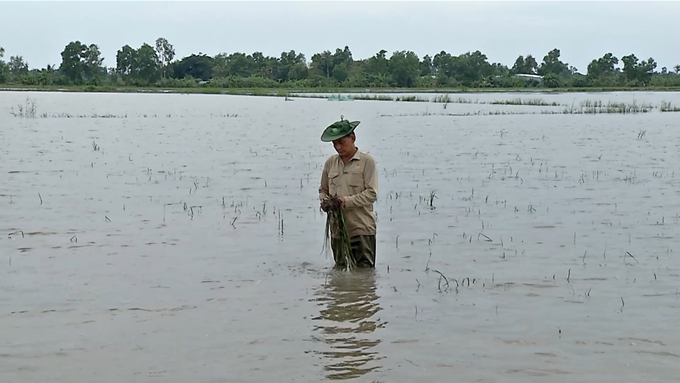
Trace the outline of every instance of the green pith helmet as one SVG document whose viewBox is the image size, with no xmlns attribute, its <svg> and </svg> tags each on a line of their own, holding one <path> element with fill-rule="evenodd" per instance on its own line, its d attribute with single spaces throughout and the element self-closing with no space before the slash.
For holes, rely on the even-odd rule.
<svg viewBox="0 0 680 383">
<path fill-rule="evenodd" d="M 360 121 L 353 121 L 345 120 L 341 116 L 341 120 L 337 121 L 326 128 L 322 134 L 321 141 L 326 142 L 331 142 L 335 140 L 339 139 L 352 133 L 360 123 Z"/>
</svg>

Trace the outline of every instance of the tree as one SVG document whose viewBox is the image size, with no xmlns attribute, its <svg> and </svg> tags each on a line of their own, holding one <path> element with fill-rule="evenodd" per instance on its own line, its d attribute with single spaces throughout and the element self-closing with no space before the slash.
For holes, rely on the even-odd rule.
<svg viewBox="0 0 680 383">
<path fill-rule="evenodd" d="M 411 51 L 398 51 L 393 53 L 389 60 L 389 71 L 396 85 L 400 87 L 407 87 L 414 86 L 420 74 L 420 61 L 417 55 Z"/>
<path fill-rule="evenodd" d="M 308 78 L 308 74 L 309 70 L 307 66 L 303 63 L 296 63 L 290 67 L 290 69 L 288 72 L 288 79 L 291 80 L 300 80 Z"/>
<path fill-rule="evenodd" d="M 252 75 L 255 70 L 256 64 L 252 56 L 237 52 L 229 55 L 225 53 L 221 53 L 215 56 L 213 60 L 213 77 L 224 77 L 233 76 L 248 77 Z"/>
<path fill-rule="evenodd" d="M 559 77 L 555 74 L 551 72 L 549 72 L 543 76 L 543 86 L 547 88 L 559 88 L 561 84 Z"/>
<path fill-rule="evenodd" d="M 8 65 L 10 73 L 16 77 L 23 75 L 28 74 L 29 70 L 28 64 L 24 61 L 22 56 L 11 56 Z"/>
<path fill-rule="evenodd" d="M 425 55 L 420 63 L 420 75 L 423 76 L 431 76 L 433 73 L 433 66 L 432 59 L 429 55 Z"/>
<path fill-rule="evenodd" d="M 83 80 L 84 70 L 84 65 L 80 58 L 84 56 L 87 47 L 79 41 L 70 42 L 61 53 L 62 61 L 60 68 L 60 72 L 64 75 L 71 81 L 75 83 L 79 83 Z"/>
<path fill-rule="evenodd" d="M 155 49 L 145 42 L 140 48 L 136 49 L 126 45 L 117 51 L 116 60 L 117 62 L 115 72 L 123 77 L 127 81 L 134 81 L 138 83 L 151 84 L 159 80 L 161 76 L 161 62 Z"/>
<path fill-rule="evenodd" d="M 538 65 L 535 59 L 532 55 L 528 55 L 524 57 L 520 55 L 516 60 L 511 70 L 511 74 L 536 74 L 538 70 Z"/>
<path fill-rule="evenodd" d="M 469 52 L 456 57 L 451 57 L 451 76 L 457 81 L 467 86 L 479 86 L 481 81 L 486 77 L 490 76 L 493 72 L 493 68 L 487 60 L 487 56 L 479 51 L 476 51 L 471 53 Z"/>
<path fill-rule="evenodd" d="M 637 85 L 647 85 L 651 80 L 651 78 L 657 66 L 657 64 L 653 58 L 639 62 L 639 59 L 633 54 L 625 56 L 621 59 L 624 64 L 623 72 L 625 73 L 627 79 Z"/>
<path fill-rule="evenodd" d="M 650 57 L 646 60 L 642 61 L 639 67 L 638 72 L 638 79 L 645 85 L 649 84 L 656 68 L 657 68 L 657 64 L 654 59 Z"/>
<path fill-rule="evenodd" d="M 438 77 L 438 83 L 441 78 L 443 82 L 444 77 L 448 82 L 448 78 L 452 76 L 452 56 L 445 51 L 441 51 L 433 56 L 433 65 L 434 71 Z"/>
<path fill-rule="evenodd" d="M 334 54 L 327 50 L 313 55 L 311 59 L 311 69 L 317 73 L 323 75 L 327 78 L 333 77 L 333 71 L 335 67 L 341 64 L 345 64 L 345 68 L 349 70 L 353 63 L 352 53 L 348 46 L 345 46 L 344 49 L 337 48 Z"/>
<path fill-rule="evenodd" d="M 619 64 L 619 59 L 611 53 L 606 53 L 603 57 L 591 61 L 587 68 L 587 78 L 591 83 L 608 86 L 609 85 L 614 85 L 617 81 L 617 71 L 615 66 Z"/>
<path fill-rule="evenodd" d="M 535 59 L 532 55 L 527 55 L 525 59 L 525 69 L 527 72 L 527 74 L 537 74 L 538 64 Z"/>
<path fill-rule="evenodd" d="M 512 74 L 522 74 L 526 73 L 525 63 L 525 59 L 521 54 L 516 60 L 511 70 Z"/>
<path fill-rule="evenodd" d="M 352 54 L 348 46 L 345 46 L 344 49 L 336 48 L 336 51 L 332 58 L 334 66 L 336 66 L 344 63 L 349 67 L 353 63 L 353 59 Z"/>
<path fill-rule="evenodd" d="M 387 50 L 381 50 L 377 53 L 366 61 L 364 71 L 373 75 L 389 75 L 389 63 L 386 57 Z"/>
<path fill-rule="evenodd" d="M 312 61 L 311 65 L 313 69 L 315 69 L 324 74 L 327 79 L 331 77 L 334 66 L 333 54 L 327 50 L 321 53 L 317 53 L 312 56 Z"/>
<path fill-rule="evenodd" d="M 289 80 L 289 74 L 291 67 L 297 64 L 305 64 L 306 60 L 304 54 L 300 53 L 299 54 L 292 50 L 288 52 L 282 52 L 279 60 L 277 80 L 284 81 Z"/>
<path fill-rule="evenodd" d="M 625 56 L 620 60 L 624 63 L 623 71 L 626 76 L 629 80 L 635 80 L 637 77 L 637 68 L 639 59 L 633 54 Z"/>
<path fill-rule="evenodd" d="M 5 64 L 3 60 L 0 60 L 0 83 L 5 83 L 7 80 L 9 76 L 9 69 L 7 65 Z M 4 57 L 4 55 L 5 51 L 3 47 L 0 47 L 0 59 Z"/>
<path fill-rule="evenodd" d="M 335 66 L 333 72 L 333 77 L 338 83 L 342 83 L 346 81 L 349 75 L 349 72 L 347 64 L 343 62 Z"/>
<path fill-rule="evenodd" d="M 510 73 L 510 69 L 506 66 L 500 63 L 493 63 L 492 65 L 491 63 L 492 71 L 492 75 L 499 76 L 506 76 Z"/>
<path fill-rule="evenodd" d="M 173 63 L 174 75 L 177 78 L 184 78 L 189 75 L 190 77 L 208 81 L 212 76 L 213 58 L 199 52 L 199 54 L 195 54 L 185 57 L 181 60 Z"/>
<path fill-rule="evenodd" d="M 160 77 L 161 62 L 157 54 L 153 47 L 146 43 L 144 43 L 135 53 L 133 63 L 133 74 L 135 78 L 149 84 L 156 82 Z"/>
<path fill-rule="evenodd" d="M 538 71 L 538 73 L 544 76 L 548 74 L 552 74 L 556 76 L 560 76 L 567 75 L 571 74 L 568 64 L 565 63 L 560 60 L 560 50 L 556 48 L 549 52 L 545 57 L 544 55 L 543 61 Z"/>
<path fill-rule="evenodd" d="M 674 65 L 674 70 L 676 74 L 680 74 L 680 65 L 676 65 L 675 67 Z"/>
<path fill-rule="evenodd" d="M 135 60 L 136 50 L 128 45 L 124 45 L 121 49 L 117 51 L 116 60 L 116 72 L 120 75 L 127 79 L 132 75 L 133 68 Z"/>
<path fill-rule="evenodd" d="M 253 72 L 254 65 L 254 61 L 252 57 L 243 53 L 234 53 L 227 57 L 227 66 L 229 75 L 247 77 L 251 76 Z M 271 74 L 271 71 L 266 72 Z"/>
<path fill-rule="evenodd" d="M 165 38 L 158 38 L 155 42 L 155 51 L 159 60 L 162 73 L 162 77 L 165 78 L 166 70 L 168 66 L 175 56 L 175 51 L 173 45 L 168 42 Z"/>
<path fill-rule="evenodd" d="M 85 80 L 94 78 L 99 76 L 102 70 L 101 65 L 104 62 L 98 47 L 95 43 L 88 46 L 78 41 L 69 43 L 61 53 L 62 61 L 60 68 L 60 72 L 66 76 L 71 82 L 80 83 Z"/>
<path fill-rule="evenodd" d="M 86 78 L 95 78 L 100 76 L 102 72 L 102 66 L 104 60 L 101 56 L 101 53 L 97 45 L 91 44 L 84 52 L 82 58 L 84 66 L 84 70 Z M 106 69 L 103 69 L 103 72 L 106 73 Z"/>
</svg>

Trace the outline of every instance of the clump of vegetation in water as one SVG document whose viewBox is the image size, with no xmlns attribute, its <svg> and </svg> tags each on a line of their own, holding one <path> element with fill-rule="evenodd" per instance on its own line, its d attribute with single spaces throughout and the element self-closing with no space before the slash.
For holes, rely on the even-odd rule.
<svg viewBox="0 0 680 383">
<path fill-rule="evenodd" d="M 37 105 L 36 101 L 31 99 L 27 98 L 24 104 L 18 104 L 16 111 L 12 106 L 10 109 L 10 114 L 15 117 L 26 118 L 35 118 L 37 111 Z"/>
<path fill-rule="evenodd" d="M 433 102 L 438 103 L 451 103 L 452 101 L 449 95 L 447 94 L 443 95 L 438 95 L 434 97 Z"/>
<path fill-rule="evenodd" d="M 663 112 L 680 112 L 680 107 L 672 106 L 670 102 L 662 102 L 660 107 L 660 111 Z"/>
<path fill-rule="evenodd" d="M 382 95 L 375 94 L 371 95 L 357 95 L 353 97 L 357 100 L 382 101 L 394 101 L 393 97 L 385 95 Z"/>
<path fill-rule="evenodd" d="M 531 106 L 561 106 L 561 104 L 554 102 L 551 103 L 539 98 L 529 99 L 516 98 L 509 100 L 502 100 L 492 101 L 491 104 L 498 105 L 510 105 Z"/>
<path fill-rule="evenodd" d="M 345 260 L 345 267 L 348 271 L 356 268 L 356 263 L 352 255 L 350 236 L 347 228 L 343 209 L 340 206 L 340 201 L 336 198 L 331 198 L 333 199 L 323 200 L 322 209 L 327 212 L 327 217 L 325 229 L 325 235 L 324 246 L 327 251 L 331 240 L 332 233 L 335 232 L 339 234 L 340 245 L 338 246 L 339 258 Z"/>
<path fill-rule="evenodd" d="M 600 100 L 585 100 L 580 103 L 580 110 L 573 107 L 565 109 L 564 114 L 627 114 L 646 113 L 652 110 L 654 106 L 650 104 L 638 104 L 634 101 L 633 103 L 611 102 L 605 103 Z"/>
<path fill-rule="evenodd" d="M 430 101 L 428 99 L 412 95 L 408 96 L 399 96 L 395 98 L 395 101 L 412 102 L 426 102 Z"/>
</svg>

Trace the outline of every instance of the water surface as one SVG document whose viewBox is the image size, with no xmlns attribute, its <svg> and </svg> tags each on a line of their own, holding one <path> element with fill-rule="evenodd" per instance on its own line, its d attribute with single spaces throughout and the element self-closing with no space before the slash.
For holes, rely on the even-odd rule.
<svg viewBox="0 0 680 383">
<path fill-rule="evenodd" d="M 680 346 L 676 323 L 680 308 L 677 233 L 680 218 L 678 113 L 583 115 L 540 114 L 553 107 L 480 104 L 448 104 L 368 101 L 334 102 L 318 99 L 191 95 L 0 92 L 0 377 L 2 381 L 42 382 L 87 381 L 247 382 L 344 380 L 365 382 L 456 381 L 500 382 L 671 381 L 677 376 Z M 377 270 L 350 274 L 332 270 L 331 257 L 323 253 L 324 216 L 318 210 L 318 183 L 323 162 L 334 150 L 318 140 L 324 127 L 341 117 L 359 121 L 357 146 L 375 156 L 379 170 Z M 616 99 L 621 102 L 680 102 L 679 93 L 571 94 L 559 95 L 461 95 L 492 100 L 538 97 L 567 103 L 574 99 Z M 19 118 L 9 114 L 29 97 L 37 102 L 36 118 Z"/>
</svg>

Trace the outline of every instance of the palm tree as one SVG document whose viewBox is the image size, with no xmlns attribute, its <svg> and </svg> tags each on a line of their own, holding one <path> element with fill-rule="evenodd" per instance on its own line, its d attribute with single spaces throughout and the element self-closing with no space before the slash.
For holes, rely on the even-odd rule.
<svg viewBox="0 0 680 383">
<path fill-rule="evenodd" d="M 678 66 L 677 64 L 674 68 L 674 72 L 675 70 L 676 74 L 680 73 L 680 63 Z"/>
</svg>

